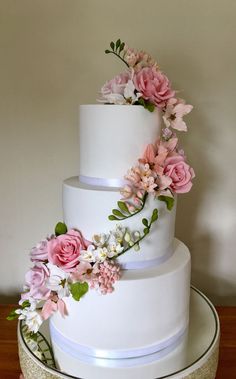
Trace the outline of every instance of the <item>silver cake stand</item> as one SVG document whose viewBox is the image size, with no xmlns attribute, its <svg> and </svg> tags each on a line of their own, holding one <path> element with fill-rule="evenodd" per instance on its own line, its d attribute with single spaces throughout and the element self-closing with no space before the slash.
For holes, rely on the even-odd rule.
<svg viewBox="0 0 236 379">
<path fill-rule="evenodd" d="M 139 378 L 148 379 L 215 379 L 218 361 L 220 328 L 218 316 L 214 307 L 210 301 L 200 291 L 191 286 L 190 315 L 190 321 L 188 333 L 178 347 L 170 354 L 152 364 L 151 376 L 140 374 Z M 39 359 L 33 352 L 24 337 L 22 322 L 19 322 L 18 329 L 18 340 L 20 364 L 25 379 L 66 379 L 75 377 L 61 372 L 53 366 L 54 362 L 50 354 L 50 349 L 44 349 L 49 353 L 44 356 L 44 359 Z M 47 324 L 41 334 L 50 342 L 50 339 Z"/>
</svg>

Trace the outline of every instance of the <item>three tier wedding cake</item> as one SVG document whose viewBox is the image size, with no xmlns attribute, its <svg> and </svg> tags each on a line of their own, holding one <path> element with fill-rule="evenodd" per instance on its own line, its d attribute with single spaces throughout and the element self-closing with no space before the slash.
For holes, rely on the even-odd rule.
<svg viewBox="0 0 236 379">
<path fill-rule="evenodd" d="M 34 266 L 26 273 L 26 282 L 20 303 L 21 307 L 11 313 L 10 318 L 17 316 L 24 321 L 32 338 L 44 320 L 50 317 L 50 335 L 55 358 L 61 372 L 87 379 L 144 378 L 142 370 L 146 370 L 145 379 L 155 377 L 150 364 L 168 354 L 176 348 L 187 331 L 189 315 L 190 269 L 190 255 L 187 247 L 180 241 L 174 238 L 177 195 L 191 190 L 194 171 L 186 161 L 186 157 L 178 142 L 177 132 L 188 130 L 183 118 L 193 107 L 177 97 L 168 79 L 151 56 L 142 51 L 135 51 L 118 39 L 105 53 L 115 55 L 127 66 L 127 70 L 106 83 L 101 90 L 98 105 L 80 105 L 79 136 L 79 175 L 63 182 L 63 207 L 64 221 L 57 224 L 55 233 L 39 243 L 31 251 L 30 256 Z"/>
</svg>

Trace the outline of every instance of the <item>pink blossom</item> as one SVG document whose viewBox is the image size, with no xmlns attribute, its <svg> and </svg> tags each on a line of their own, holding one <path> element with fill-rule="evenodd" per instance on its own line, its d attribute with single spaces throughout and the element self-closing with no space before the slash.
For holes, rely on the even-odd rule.
<svg viewBox="0 0 236 379">
<path fill-rule="evenodd" d="M 90 287 L 93 288 L 98 288 L 101 292 L 103 294 L 111 293 L 114 289 L 113 286 L 116 281 L 120 279 L 120 266 L 113 261 L 110 261 L 106 260 L 102 263 L 97 264 L 99 265 L 95 265 L 92 277 L 91 276 Z"/>
<path fill-rule="evenodd" d="M 121 196 L 122 194 L 123 199 L 128 199 L 133 195 L 133 191 L 131 187 L 127 185 L 125 187 L 120 190 Z"/>
<path fill-rule="evenodd" d="M 168 150 L 162 145 L 160 141 L 155 146 L 152 144 L 147 145 L 142 158 L 138 161 L 145 164 L 148 163 L 150 167 L 154 170 L 156 174 L 161 175 L 162 175 L 164 162 L 168 154 Z"/>
<path fill-rule="evenodd" d="M 134 78 L 133 78 L 136 89 L 139 91 L 144 99 L 149 101 L 158 107 L 162 109 L 166 106 L 168 100 L 174 96 L 175 92 L 171 89 L 169 80 L 162 72 L 154 67 L 144 67 L 139 71 L 134 73 Z"/>
<path fill-rule="evenodd" d="M 128 82 L 131 78 L 131 71 L 127 71 L 121 73 L 105 83 L 101 89 L 100 94 L 101 92 L 101 98 L 100 100 L 108 103 L 123 104 L 127 101 L 124 98 L 124 91 L 126 86 Z"/>
<path fill-rule="evenodd" d="M 75 281 L 83 281 L 89 277 L 92 271 L 92 266 L 89 262 L 85 261 L 80 261 L 79 265 L 77 266 L 75 271 L 71 274 L 71 279 Z"/>
<path fill-rule="evenodd" d="M 176 193 L 184 193 L 189 192 L 192 186 L 192 182 L 191 181 L 195 176 L 194 171 L 185 161 L 183 156 L 178 154 L 176 154 L 167 158 L 165 162 L 164 174 L 170 178 L 171 178 L 172 182 L 170 186 L 171 189 Z"/>
<path fill-rule="evenodd" d="M 125 44 L 124 51 L 124 59 L 130 67 L 134 67 L 137 62 L 139 58 L 139 53 L 132 48 L 131 48 L 126 45 Z"/>
<path fill-rule="evenodd" d="M 79 262 L 79 258 L 81 250 L 85 250 L 92 243 L 86 240 L 82 235 L 80 231 L 75 230 L 71 229 L 65 234 L 60 235 L 53 239 L 48 242 L 48 258 L 49 262 L 59 267 L 65 271 L 70 272 L 74 271 Z"/>
<path fill-rule="evenodd" d="M 183 116 L 187 115 L 193 109 L 192 105 L 185 104 L 185 100 L 173 98 L 168 101 L 165 112 L 163 118 L 164 122 L 167 127 L 171 127 L 174 129 L 181 131 L 187 131 L 187 127 L 185 122 L 183 120 Z"/>
<path fill-rule="evenodd" d="M 32 269 L 28 271 L 25 276 L 26 284 L 26 285 L 29 289 L 29 291 L 23 294 L 22 295 L 22 299 L 28 299 L 31 297 L 36 300 L 44 300 L 48 298 L 50 294 L 50 290 L 46 286 L 47 279 L 49 278 L 49 271 L 46 265 L 41 262 L 37 262 Z"/>
<path fill-rule="evenodd" d="M 133 167 L 130 169 L 125 177 L 128 180 L 137 188 L 145 192 L 153 192 L 157 185 L 155 184 L 155 180 L 156 176 L 155 172 L 151 170 L 149 164 L 140 164 L 137 166 Z"/>
<path fill-rule="evenodd" d="M 67 315 L 67 311 L 65 303 L 63 300 L 58 298 L 57 295 L 54 295 L 54 296 L 47 300 L 44 305 L 42 309 L 41 315 L 44 320 L 48 319 L 51 315 L 57 311 L 59 311 L 62 317 L 64 317 Z"/>
<path fill-rule="evenodd" d="M 47 245 L 48 241 L 47 239 L 41 241 L 34 247 L 33 247 L 30 253 L 31 259 L 32 262 L 47 261 L 48 257 Z"/>
</svg>

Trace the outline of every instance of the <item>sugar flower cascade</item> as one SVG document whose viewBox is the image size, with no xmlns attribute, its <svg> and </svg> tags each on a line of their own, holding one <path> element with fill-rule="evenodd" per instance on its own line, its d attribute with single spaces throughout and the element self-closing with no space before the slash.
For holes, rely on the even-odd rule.
<svg viewBox="0 0 236 379">
<path fill-rule="evenodd" d="M 178 138 L 175 131 L 187 131 L 187 127 L 182 118 L 192 110 L 192 105 L 186 104 L 184 100 L 176 97 L 176 91 L 172 89 L 169 79 L 160 69 L 154 59 L 147 53 L 129 48 L 123 41 L 110 42 L 110 49 L 105 50 L 106 54 L 113 54 L 125 64 L 126 70 L 104 84 L 100 92 L 99 101 L 107 104 L 141 105 L 151 112 L 158 108 L 162 113 L 164 127 L 160 137 L 146 147 L 141 157 L 137 157 L 137 164 L 129 169 L 125 175 L 126 185 L 121 190 L 121 198 L 117 205 L 108 216 L 109 220 L 117 223 L 116 227 L 108 233 L 93 234 L 90 240 L 85 239 L 82 231 L 74 229 L 68 229 L 64 223 L 60 222 L 56 225 L 55 232 L 37 244 L 30 252 L 32 267 L 25 275 L 25 284 L 19 305 L 19 309 L 13 310 L 8 317 L 9 320 L 16 318 L 23 320 L 32 338 L 36 335 L 42 322 L 58 311 L 64 318 L 68 314 L 64 300 L 68 295 L 73 297 L 75 301 L 79 301 L 90 289 L 96 289 L 102 294 L 110 294 L 114 289 L 114 283 L 122 276 L 122 267 L 117 263 L 117 258 L 131 249 L 138 251 L 143 238 L 147 238 L 153 224 L 157 222 L 159 216 L 157 207 L 153 210 L 149 218 L 140 219 L 140 230 L 132 230 L 128 227 L 122 227 L 122 220 L 127 219 L 141 213 L 149 196 L 165 202 L 168 210 L 172 209 L 174 203 L 175 195 L 188 192 L 192 186 L 192 180 L 195 176 L 194 171 L 187 162 L 184 152 L 178 145 Z"/>
</svg>

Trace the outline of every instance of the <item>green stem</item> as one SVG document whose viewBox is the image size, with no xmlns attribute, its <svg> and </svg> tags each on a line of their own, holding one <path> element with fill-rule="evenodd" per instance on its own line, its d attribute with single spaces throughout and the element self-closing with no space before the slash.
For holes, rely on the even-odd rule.
<svg viewBox="0 0 236 379">
<path fill-rule="evenodd" d="M 144 234 L 136 241 L 134 243 L 132 246 L 129 246 L 120 253 L 110 259 L 116 259 L 122 255 L 124 254 L 131 249 L 136 245 L 140 243 L 149 233 L 152 225 L 153 223 L 151 220 L 150 223 L 147 227 L 148 228 L 148 232 Z"/>
<path fill-rule="evenodd" d="M 108 50 L 110 51 L 106 53 L 109 53 L 114 54 L 116 56 L 124 63 L 125 63 L 125 64 L 129 69 L 129 66 L 127 62 L 117 53 L 114 51 L 112 51 Z"/>
</svg>

